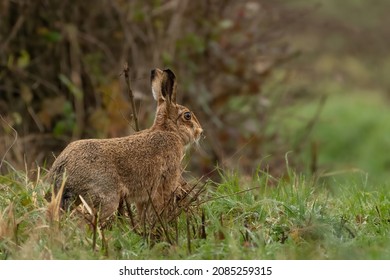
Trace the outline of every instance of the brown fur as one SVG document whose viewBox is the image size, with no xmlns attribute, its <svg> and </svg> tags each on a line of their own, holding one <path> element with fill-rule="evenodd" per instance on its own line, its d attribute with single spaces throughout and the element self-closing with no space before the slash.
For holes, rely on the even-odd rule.
<svg viewBox="0 0 390 280">
<path fill-rule="evenodd" d="M 81 203 L 79 196 L 96 209 L 100 209 L 101 222 L 107 218 L 118 209 L 121 200 L 125 200 L 129 203 L 135 203 L 140 216 L 146 213 L 151 200 L 155 209 L 160 212 L 165 208 L 175 190 L 180 184 L 182 170 L 181 163 L 186 146 L 198 140 L 203 130 L 194 114 L 190 112 L 186 107 L 176 104 L 176 82 L 174 74 L 169 70 L 154 69 L 152 73 L 152 86 L 153 94 L 158 103 L 155 120 L 152 127 L 127 137 L 108 139 L 95 139 L 81 140 L 70 143 L 57 158 L 50 169 L 49 178 L 54 184 L 55 194 L 60 189 L 64 172 L 66 177 L 64 192 L 62 198 L 62 208 L 66 209 Z M 191 120 L 186 119 L 189 111 Z"/>
</svg>

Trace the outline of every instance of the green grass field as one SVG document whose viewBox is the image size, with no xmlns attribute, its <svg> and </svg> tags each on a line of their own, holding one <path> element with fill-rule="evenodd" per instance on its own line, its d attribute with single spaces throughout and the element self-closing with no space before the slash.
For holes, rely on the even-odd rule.
<svg viewBox="0 0 390 280">
<path fill-rule="evenodd" d="M 370 186 L 358 176 L 347 184 L 338 182 L 336 178 L 317 179 L 305 178 L 294 173 L 280 181 L 262 172 L 255 173 L 253 178 L 241 181 L 238 174 L 222 175 L 222 183 L 218 184 L 210 182 L 198 202 L 192 205 L 188 214 L 184 213 L 178 219 L 177 226 L 168 225 L 167 230 L 171 243 L 163 236 L 159 242 L 153 242 L 131 230 L 130 223 L 127 218 L 117 218 L 109 229 L 104 230 L 104 238 L 97 231 L 96 243 L 93 247 L 94 231 L 78 218 L 64 215 L 57 221 L 50 214 L 48 203 L 44 200 L 43 195 L 48 186 L 39 179 L 33 182 L 27 179 L 24 173 L 16 172 L 0 176 L 0 259 L 390 259 L 390 202 L 385 185 Z M 201 220 L 202 211 L 204 215 L 204 227 Z M 206 233 L 200 234 L 203 228 Z"/>
</svg>

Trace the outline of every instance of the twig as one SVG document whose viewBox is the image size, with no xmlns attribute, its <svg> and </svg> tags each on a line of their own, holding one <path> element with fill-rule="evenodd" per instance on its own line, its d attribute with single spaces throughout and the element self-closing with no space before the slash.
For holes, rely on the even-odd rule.
<svg viewBox="0 0 390 280">
<path fill-rule="evenodd" d="M 2 45 L 0 47 L 0 52 L 2 52 L 2 53 L 8 48 L 9 42 L 13 40 L 13 39 L 17 34 L 25 21 L 25 18 L 22 14 L 17 20 L 10 33 L 8 37 L 4 40 Z"/>
<path fill-rule="evenodd" d="M 7 124 L 14 133 L 15 135 L 14 139 L 12 143 L 6 150 L 2 158 L 1 157 L 0 166 L 0 170 L 1 168 L 3 163 L 8 152 L 10 151 L 17 141 L 18 137 L 18 132 L 5 120 L 1 114 L 0 115 L 0 119 Z"/>
<path fill-rule="evenodd" d="M 129 67 L 127 62 L 126 61 L 123 67 L 123 71 L 125 78 L 126 84 L 128 89 L 128 93 L 131 101 L 133 116 L 135 124 L 135 128 L 137 132 L 138 131 L 140 130 L 139 128 L 137 112 L 136 111 L 134 98 L 132 90 L 130 85 L 129 72 Z"/>
<path fill-rule="evenodd" d="M 202 192 L 204 189 L 206 185 L 206 183 L 204 183 L 197 191 L 189 201 L 188 201 L 183 205 L 178 205 L 177 207 L 178 209 L 168 221 L 168 223 L 170 223 L 180 215 L 183 210 L 189 211 L 188 210 L 188 209 L 192 202 L 196 200 Z M 184 197 L 180 200 L 184 200 L 186 196 L 190 193 L 197 187 L 198 183 L 196 183 L 191 190 L 189 190 L 185 197 Z"/>
<path fill-rule="evenodd" d="M 202 209 L 201 216 L 201 221 L 200 234 L 200 238 L 203 239 L 207 239 L 206 229 L 205 214 L 204 209 Z"/>
<path fill-rule="evenodd" d="M 302 148 L 309 138 L 309 136 L 313 130 L 313 129 L 315 125 L 318 121 L 323 109 L 327 99 L 327 95 L 322 95 L 319 101 L 316 111 L 314 115 L 306 125 L 302 134 L 302 135 L 296 142 L 294 149 L 298 153 Z"/>
<path fill-rule="evenodd" d="M 153 202 L 149 190 L 147 193 L 149 198 L 149 202 L 151 206 L 153 211 L 157 218 L 167 239 L 167 241 L 169 244 L 173 244 L 169 236 L 169 234 L 166 225 L 163 220 L 161 216 L 158 212 Z"/>
<path fill-rule="evenodd" d="M 186 223 L 187 239 L 187 245 L 188 253 L 191 254 L 191 238 L 190 227 L 190 223 L 189 214 L 187 210 L 186 215 Z"/>
<path fill-rule="evenodd" d="M 137 233 L 136 225 L 134 219 L 132 211 L 131 206 L 127 201 L 126 199 L 125 202 L 125 203 L 127 210 L 130 220 L 132 227 L 133 231 Z"/>
</svg>

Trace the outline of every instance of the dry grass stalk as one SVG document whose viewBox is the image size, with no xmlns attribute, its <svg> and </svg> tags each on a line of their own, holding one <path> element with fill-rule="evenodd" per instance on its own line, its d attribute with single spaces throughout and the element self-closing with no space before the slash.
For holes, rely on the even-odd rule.
<svg viewBox="0 0 390 280">
<path fill-rule="evenodd" d="M 60 188 L 57 193 L 56 195 L 54 191 L 54 186 L 52 186 L 51 193 L 51 201 L 48 203 L 47 208 L 47 213 L 50 224 L 57 223 L 59 222 L 60 218 L 61 204 L 62 196 L 64 189 L 66 181 L 66 172 L 64 172 L 63 175 L 63 179 Z"/>
<path fill-rule="evenodd" d="M 16 244 L 17 242 L 17 233 L 16 235 L 17 228 L 17 222 L 15 218 L 14 211 L 14 206 L 12 202 L 4 209 L 3 213 L 1 213 L 0 218 L 0 240 L 5 239 L 11 239 L 15 241 Z"/>
</svg>

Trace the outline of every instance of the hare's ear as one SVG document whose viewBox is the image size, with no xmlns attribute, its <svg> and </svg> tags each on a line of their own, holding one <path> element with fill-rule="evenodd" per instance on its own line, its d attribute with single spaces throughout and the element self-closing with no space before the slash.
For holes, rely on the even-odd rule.
<svg viewBox="0 0 390 280">
<path fill-rule="evenodd" d="M 163 71 L 165 75 L 164 76 L 162 87 L 162 93 L 164 97 L 167 97 L 170 102 L 176 103 L 176 97 L 177 85 L 176 78 L 173 72 L 169 69 L 166 69 Z"/>
<path fill-rule="evenodd" d="M 177 86 L 176 82 L 176 78 L 174 74 L 171 70 L 167 69 L 163 71 L 157 68 L 151 71 L 151 83 L 153 95 L 159 106 L 162 102 L 167 101 L 169 105 L 171 102 L 176 103 L 176 90 Z"/>
<path fill-rule="evenodd" d="M 154 99 L 160 104 L 165 101 L 165 97 L 162 92 L 162 87 L 164 76 L 164 72 L 161 70 L 157 68 L 151 71 L 151 86 Z"/>
</svg>

